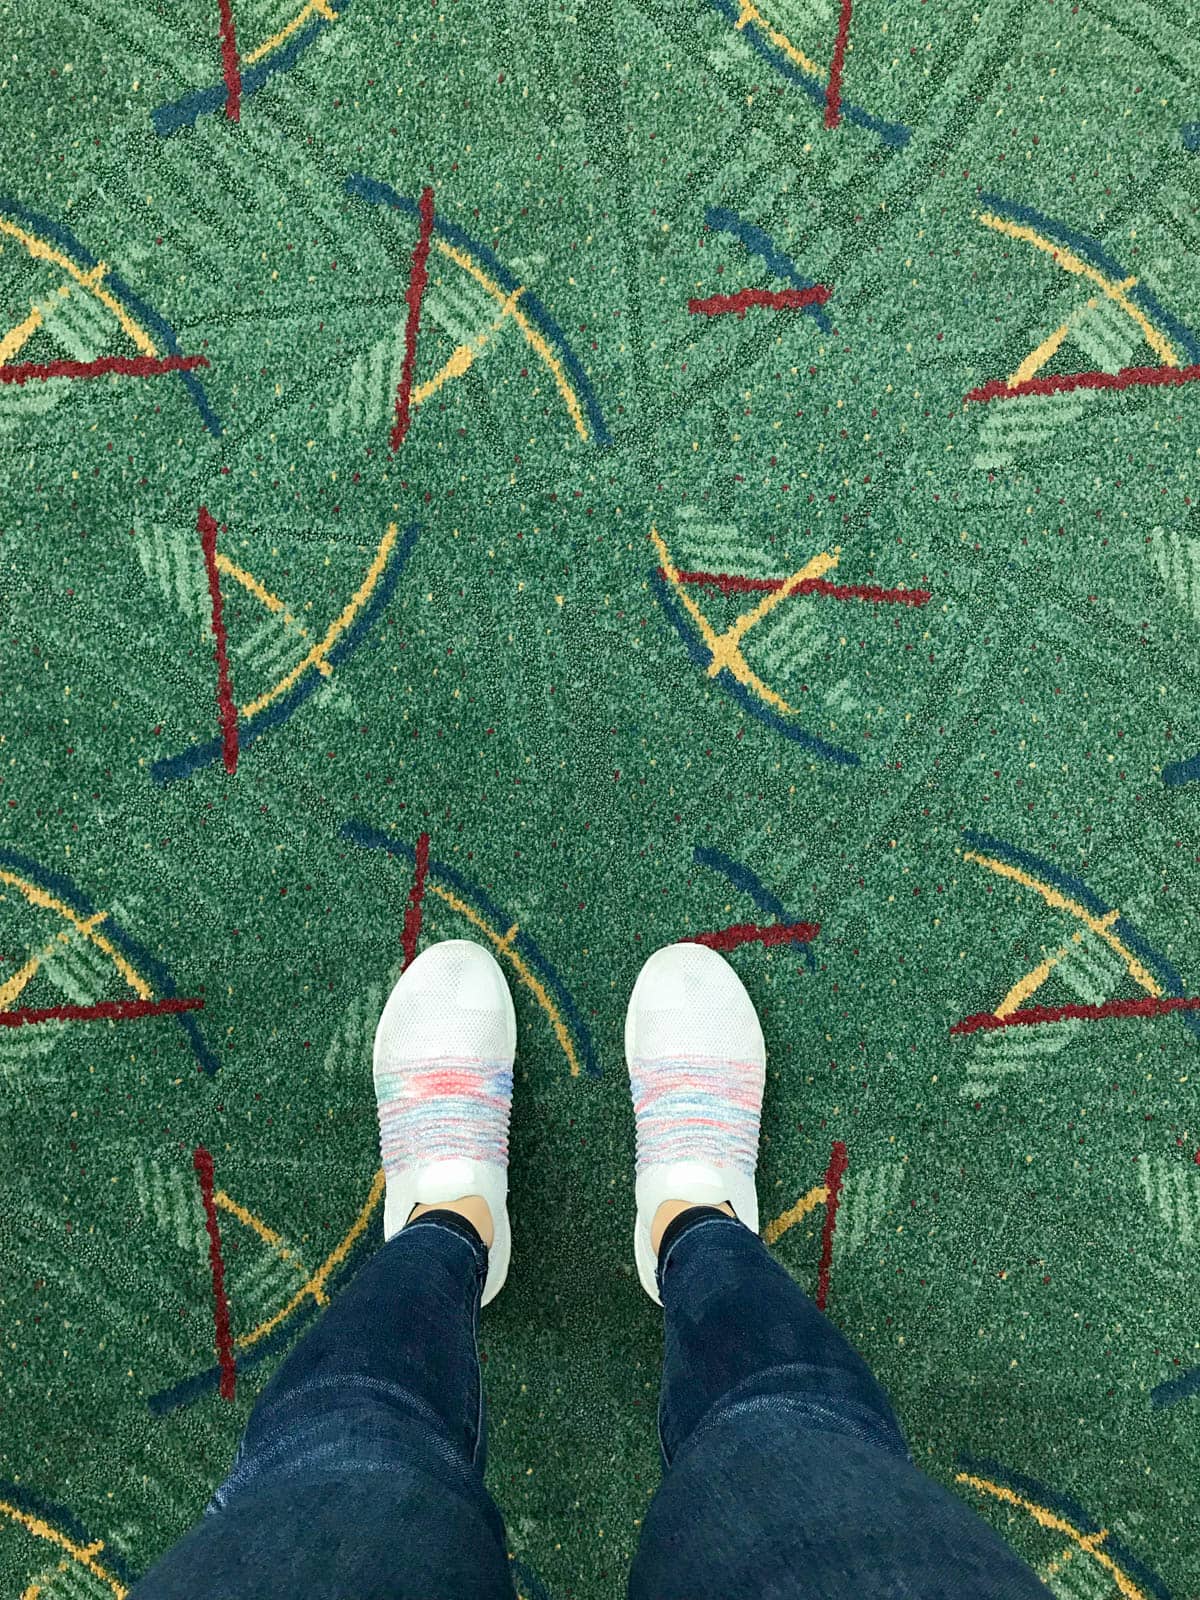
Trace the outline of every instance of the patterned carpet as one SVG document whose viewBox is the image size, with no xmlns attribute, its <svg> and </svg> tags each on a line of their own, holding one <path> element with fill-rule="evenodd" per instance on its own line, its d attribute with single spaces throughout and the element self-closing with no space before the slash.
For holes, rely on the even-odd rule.
<svg viewBox="0 0 1200 1600">
<path fill-rule="evenodd" d="M 375 1016 L 407 953 L 437 936 L 477 936 L 501 954 L 519 1009 L 512 1278 L 484 1325 L 493 1482 L 525 1600 L 618 1595 L 658 1471 L 653 1420 L 661 1330 L 632 1273 L 632 1134 L 619 1027 L 638 965 L 661 942 L 699 935 L 727 950 L 762 1010 L 770 1057 L 760 1190 L 771 1248 L 863 1350 L 894 1397 L 918 1460 L 990 1519 L 1064 1600 L 1195 1597 L 1200 1349 L 1200 1117 L 1196 1102 L 1200 777 L 1200 473 L 1200 42 L 1181 0 L 598 0 L 585 7 L 509 1 L 83 0 L 48 8 L 1 0 L 0 399 L 2 1308 L 0 1587 L 27 1600 L 116 1598 L 199 1513 L 269 1372 L 380 1239 L 370 1049 Z"/>
</svg>

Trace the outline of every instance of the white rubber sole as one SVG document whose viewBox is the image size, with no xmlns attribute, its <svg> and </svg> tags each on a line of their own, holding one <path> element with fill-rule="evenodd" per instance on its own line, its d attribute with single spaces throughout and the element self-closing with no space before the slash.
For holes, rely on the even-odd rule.
<svg viewBox="0 0 1200 1600">
<path fill-rule="evenodd" d="M 699 1205 L 729 1204 L 740 1221 L 757 1233 L 759 1226 L 759 1209 L 754 1176 L 733 1168 L 687 1161 L 649 1166 L 638 1175 L 635 1186 L 634 1256 L 641 1285 L 654 1302 L 661 1305 L 657 1282 L 657 1258 L 651 1244 L 651 1228 L 658 1209 L 666 1200 L 684 1200 Z M 685 948 L 688 964 L 707 963 L 709 985 L 683 1024 L 689 1036 L 678 1041 L 679 1053 L 703 1052 L 706 1041 L 705 1005 L 721 1008 L 736 1004 L 745 1036 L 738 1058 L 758 1062 L 765 1073 L 765 1043 L 752 1001 L 730 964 L 717 952 L 700 945 L 668 946 L 648 958 L 635 982 L 626 1015 L 624 1041 L 627 1064 L 642 1056 L 638 1046 L 638 1004 L 653 984 L 674 979 L 675 952 Z"/>
<path fill-rule="evenodd" d="M 509 1063 L 515 1059 L 516 1021 L 512 998 L 502 970 L 488 949 L 468 939 L 436 942 L 421 953 L 398 980 L 385 1005 L 375 1032 L 374 1073 L 386 1070 L 387 1056 L 402 1042 L 418 1053 L 472 1054 L 477 1040 L 460 1043 L 454 1036 L 454 1002 L 449 999 L 434 1036 L 427 1020 L 420 1034 L 412 1034 L 403 1018 L 414 989 L 437 992 L 440 966 L 454 960 L 459 985 L 469 984 L 477 1009 L 484 1012 L 495 1006 L 499 1034 Z M 494 1241 L 489 1249 L 488 1270 L 482 1297 L 483 1305 L 495 1298 L 506 1280 L 511 1256 L 511 1230 L 507 1207 L 508 1168 L 464 1158 L 432 1162 L 386 1178 L 383 1226 L 385 1242 L 403 1228 L 416 1204 L 439 1205 L 476 1194 L 486 1201 L 493 1221 Z"/>
<path fill-rule="evenodd" d="M 507 1277 L 511 1254 L 511 1230 L 507 1207 L 507 1172 L 502 1168 L 466 1160 L 430 1163 L 423 1168 L 407 1170 L 398 1181 L 388 1180 L 384 1208 L 384 1241 L 403 1229 L 416 1205 L 439 1205 L 473 1195 L 481 1196 L 487 1204 L 493 1221 L 494 1239 L 488 1253 L 488 1271 L 480 1304 L 486 1305 L 499 1293 Z"/>
</svg>

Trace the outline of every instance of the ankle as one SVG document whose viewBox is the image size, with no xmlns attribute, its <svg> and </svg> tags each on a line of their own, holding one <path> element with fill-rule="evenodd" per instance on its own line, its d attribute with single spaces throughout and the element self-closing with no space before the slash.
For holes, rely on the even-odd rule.
<svg viewBox="0 0 1200 1600">
<path fill-rule="evenodd" d="M 486 1247 L 491 1248 L 494 1242 L 494 1224 L 489 1206 L 481 1196 L 474 1195 L 432 1204 L 417 1204 L 406 1221 L 411 1222 L 429 1211 L 450 1211 L 464 1218 L 477 1232 Z"/>
<path fill-rule="evenodd" d="M 681 1214 L 696 1207 L 699 1202 L 680 1200 L 665 1200 L 658 1208 L 651 1224 L 651 1246 L 653 1253 L 657 1258 L 663 1237 L 668 1226 Z M 727 1201 L 717 1205 L 716 1209 L 720 1210 L 732 1218 L 736 1215 Z"/>
</svg>

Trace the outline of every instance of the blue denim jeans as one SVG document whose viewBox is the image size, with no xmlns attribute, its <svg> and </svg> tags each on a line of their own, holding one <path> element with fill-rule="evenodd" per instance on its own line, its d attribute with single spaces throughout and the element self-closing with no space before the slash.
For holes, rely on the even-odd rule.
<svg viewBox="0 0 1200 1600">
<path fill-rule="evenodd" d="M 664 1239 L 659 1268 L 666 1334 L 659 1431 L 666 1473 L 647 1516 L 630 1581 L 630 1600 L 833 1600 L 1046 1600 L 1048 1591 L 969 1508 L 914 1467 L 886 1397 L 856 1353 L 746 1227 L 719 1212 L 700 1208 L 675 1220 Z M 450 1213 L 436 1211 L 407 1226 L 376 1254 L 277 1370 L 255 1405 L 230 1475 L 215 1493 L 204 1517 L 131 1591 L 135 1600 L 514 1600 L 503 1522 L 483 1483 L 484 1411 L 475 1335 L 488 1254 L 471 1227 Z"/>
</svg>

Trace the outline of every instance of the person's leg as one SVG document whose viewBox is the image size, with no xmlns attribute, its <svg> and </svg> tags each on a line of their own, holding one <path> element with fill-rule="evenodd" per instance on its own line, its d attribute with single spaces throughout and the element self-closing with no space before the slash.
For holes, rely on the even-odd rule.
<svg viewBox="0 0 1200 1600">
<path fill-rule="evenodd" d="M 488 1254 L 475 1229 L 451 1211 L 433 1211 L 412 1222 L 377 1252 L 284 1361 L 256 1402 L 230 1475 L 215 1493 L 205 1516 L 132 1591 L 131 1600 L 339 1600 L 437 1600 L 450 1595 L 472 1600 L 513 1600 L 503 1523 L 483 1484 L 484 1424 L 475 1331 Z"/>
<path fill-rule="evenodd" d="M 254 1407 L 230 1475 L 214 1495 L 205 1517 L 134 1589 L 135 1600 L 443 1600 L 513 1600 L 503 1523 L 483 1484 L 484 1419 L 476 1340 L 480 1305 L 500 1290 L 508 1266 L 507 1143 L 515 1036 L 513 1008 L 502 974 L 488 952 L 463 940 L 432 946 L 407 969 L 390 995 L 377 1029 L 374 1066 L 386 1184 L 383 1245 L 275 1373 Z"/>
<path fill-rule="evenodd" d="M 683 1214 L 667 1229 L 660 1258 L 660 1285 L 665 1314 L 665 1351 L 659 1429 L 666 1472 L 647 1516 L 629 1587 L 633 1600 L 726 1600 L 729 1595 L 752 1593 L 760 1600 L 1044 1600 L 1049 1591 L 972 1509 L 913 1465 L 890 1403 L 861 1358 L 743 1223 L 701 1207 Z"/>
<path fill-rule="evenodd" d="M 666 1475 L 646 1517 L 629 1585 L 631 1600 L 726 1600 L 741 1593 L 774 1600 L 1044 1600 L 1049 1592 L 969 1507 L 914 1466 L 887 1397 L 858 1355 L 758 1240 L 754 1174 L 765 1055 L 752 1004 L 729 965 L 701 946 L 678 946 L 652 957 L 633 992 L 626 1038 L 638 1125 L 638 1266 L 654 1263 L 653 1295 L 665 1309 L 665 1355 L 659 1426 Z"/>
</svg>

